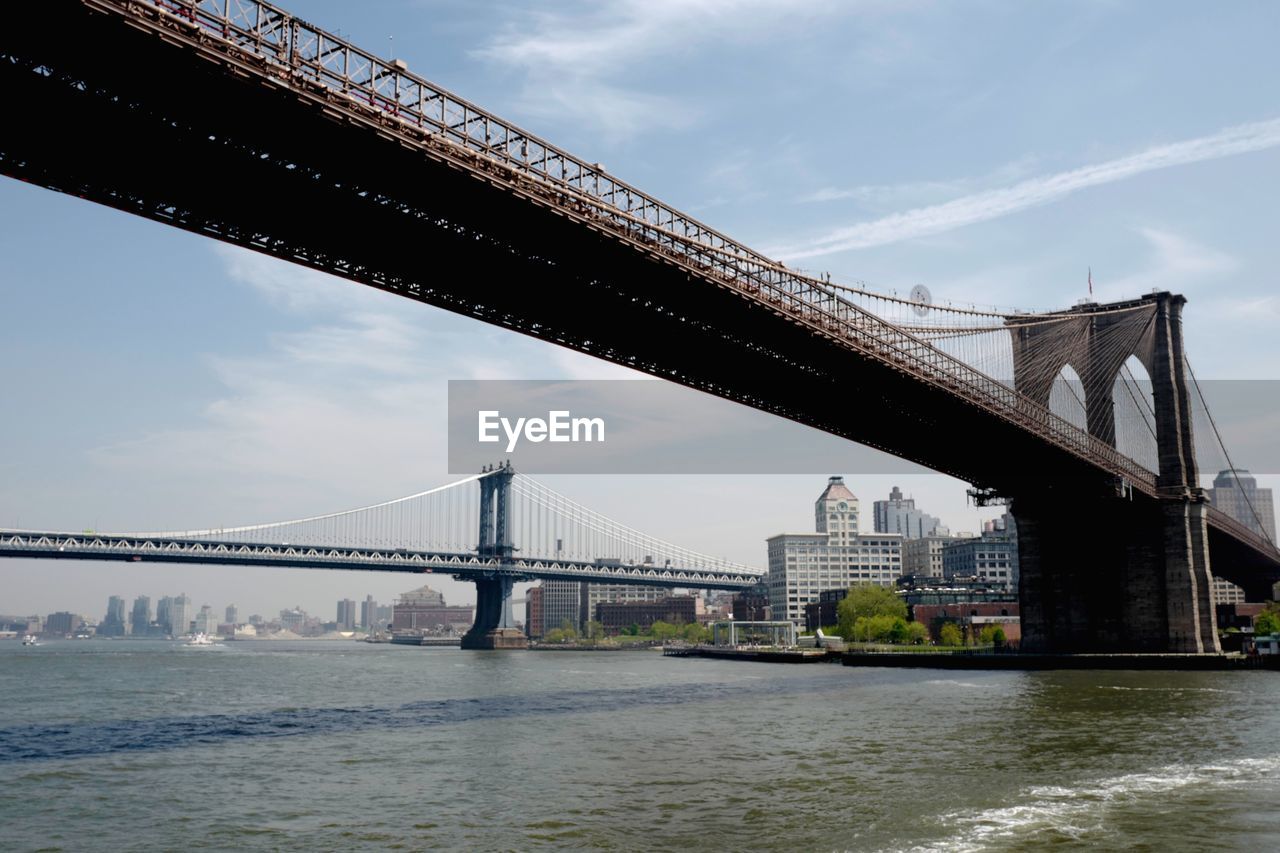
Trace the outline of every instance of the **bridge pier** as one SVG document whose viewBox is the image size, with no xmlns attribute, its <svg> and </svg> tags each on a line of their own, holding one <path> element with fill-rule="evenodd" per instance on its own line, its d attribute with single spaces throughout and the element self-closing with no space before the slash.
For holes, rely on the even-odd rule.
<svg viewBox="0 0 1280 853">
<path fill-rule="evenodd" d="M 1015 500 L 1011 508 L 1018 526 L 1022 651 L 1042 653 L 1111 652 L 1220 653 L 1217 634 L 1207 540 L 1206 505 L 1201 495 L 1150 503 L 1137 503 L 1118 498 L 1092 504 L 1098 515 L 1080 519 L 1082 502 Z"/>
<path fill-rule="evenodd" d="M 524 633 L 515 626 L 511 601 L 514 578 L 506 575 L 476 581 L 477 591 L 476 617 L 473 626 L 462 638 L 461 645 L 462 649 L 527 649 L 527 640 Z"/>
</svg>

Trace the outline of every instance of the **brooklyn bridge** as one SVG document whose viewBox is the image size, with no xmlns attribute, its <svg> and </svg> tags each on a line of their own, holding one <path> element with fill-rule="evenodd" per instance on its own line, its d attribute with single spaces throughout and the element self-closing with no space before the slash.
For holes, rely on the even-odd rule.
<svg viewBox="0 0 1280 853">
<path fill-rule="evenodd" d="M 770 259 L 579 158 L 412 73 L 404 63 L 375 56 L 274 6 L 252 0 L 50 0 L 14 8 L 0 39 L 0 69 L 9 103 L 0 136 L 0 171 L 11 176 L 495 324 L 799 422 L 967 481 L 980 500 L 1008 503 L 1018 525 L 1023 649 L 1037 651 L 1217 652 L 1212 578 L 1226 578 L 1258 601 L 1280 577 L 1280 551 L 1250 518 L 1233 518 L 1207 503 L 1196 458 L 1232 460 L 1198 384 L 1182 339 L 1183 298 L 1167 291 L 1047 313 L 997 312 L 935 304 L 805 275 Z M 0 531 L 0 556 L 148 560 L 447 572 L 477 582 L 480 598 L 472 645 L 499 645 L 510 626 L 510 584 L 534 577 L 572 577 L 708 588 L 749 586 L 758 574 L 631 531 L 501 466 L 437 490 L 386 504 L 286 523 L 163 534 L 79 535 L 49 531 Z"/>
</svg>

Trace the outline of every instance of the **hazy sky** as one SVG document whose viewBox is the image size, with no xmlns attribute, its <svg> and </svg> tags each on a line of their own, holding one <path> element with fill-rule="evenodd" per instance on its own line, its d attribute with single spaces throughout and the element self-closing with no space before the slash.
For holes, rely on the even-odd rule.
<svg viewBox="0 0 1280 853">
<path fill-rule="evenodd" d="M 1136 296 L 1157 287 L 1187 294 L 1187 344 L 1201 378 L 1275 378 L 1280 355 L 1275 202 L 1280 190 L 1280 55 L 1273 49 L 1280 8 L 1274 3 L 958 2 L 683 0 L 479 4 L 458 0 L 359 4 L 290 0 L 289 9 L 374 51 L 393 51 L 417 72 L 516 121 L 746 242 L 807 269 L 903 292 L 924 282 L 937 298 L 1029 309 L 1063 308 L 1083 296 L 1090 265 L 1099 300 Z M 290 518 L 370 503 L 446 482 L 443 403 L 448 378 L 625 377 L 622 369 L 444 312 L 14 181 L 0 179 L 0 293 L 3 297 L 0 525 L 65 529 L 174 529 Z M 394 575 L 0 560 L 0 612 L 42 614 L 65 608 L 100 618 L 108 595 L 189 593 L 196 602 L 269 614 L 294 603 L 332 619 L 335 599 L 373 594 L 384 603 L 424 579 Z M 690 547 L 763 567 L 768 534 L 807 529 L 823 477 L 633 477 L 547 477 L 549 485 L 631 525 Z M 965 502 L 964 484 L 941 476 L 875 477 L 842 472 L 867 509 L 896 482 L 957 530 L 976 529 L 982 516 Z M 471 586 L 428 576 L 453 602 L 473 599 Z"/>
</svg>

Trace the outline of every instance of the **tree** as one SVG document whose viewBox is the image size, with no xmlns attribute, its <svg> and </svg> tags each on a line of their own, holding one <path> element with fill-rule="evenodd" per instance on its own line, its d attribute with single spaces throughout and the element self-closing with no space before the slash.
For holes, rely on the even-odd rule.
<svg viewBox="0 0 1280 853">
<path fill-rule="evenodd" d="M 867 583 L 852 586 L 837 607 L 839 633 L 847 640 L 866 639 L 864 631 L 858 628 L 859 620 L 874 617 L 886 617 L 906 620 L 907 610 L 905 602 L 890 589 L 874 584 Z"/>
<path fill-rule="evenodd" d="M 604 638 L 604 626 L 598 621 L 587 621 L 585 628 L 585 636 L 592 641 L 598 641 Z"/>
<path fill-rule="evenodd" d="M 888 641 L 895 644 L 906 644 L 908 636 L 907 622 L 903 619 L 897 617 L 893 622 L 887 634 Z"/>
<path fill-rule="evenodd" d="M 679 627 L 661 620 L 657 620 L 651 625 L 650 634 L 655 640 L 663 642 L 673 639 L 679 632 Z"/>
<path fill-rule="evenodd" d="M 951 622 L 944 623 L 939 631 L 939 640 L 941 645 L 946 646 L 958 646 L 963 645 L 964 641 L 963 633 L 955 623 Z"/>
<path fill-rule="evenodd" d="M 690 623 L 684 627 L 682 634 L 683 639 L 691 643 L 697 644 L 706 641 L 708 632 L 707 629 L 698 623 Z"/>
<path fill-rule="evenodd" d="M 1270 610 L 1263 610 L 1254 620 L 1254 635 L 1262 635 L 1280 633 L 1280 615 Z"/>
<path fill-rule="evenodd" d="M 907 634 L 907 638 L 906 642 L 913 645 L 920 645 L 925 643 L 928 638 L 928 632 L 926 627 L 921 623 L 912 621 L 906 624 Z"/>
<path fill-rule="evenodd" d="M 999 647 L 1004 645 L 1006 641 L 1006 636 L 1002 628 L 998 625 L 989 625 L 983 627 L 980 633 L 980 642 L 983 644 L 989 644 Z"/>
</svg>

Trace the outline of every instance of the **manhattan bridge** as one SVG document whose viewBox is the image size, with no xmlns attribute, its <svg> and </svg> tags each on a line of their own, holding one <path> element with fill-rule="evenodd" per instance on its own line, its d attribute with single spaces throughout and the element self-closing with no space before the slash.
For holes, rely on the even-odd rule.
<svg viewBox="0 0 1280 853">
<path fill-rule="evenodd" d="M 1212 581 L 1221 576 L 1260 601 L 1280 578 L 1280 553 L 1256 510 L 1235 519 L 1207 502 L 1199 470 L 1236 468 L 1183 348 L 1181 295 L 1165 292 L 1046 313 L 985 311 L 902 297 L 802 273 L 770 259 L 549 142 L 281 8 L 254 0 L 46 0 L 9 9 L 0 49 L 7 115 L 0 132 L 0 170 L 7 175 L 501 326 L 805 424 L 967 481 L 978 501 L 1007 503 L 1018 524 L 1023 649 L 1041 651 L 1218 652 Z M 470 645 L 483 647 L 509 628 L 511 583 L 541 577 L 729 589 L 755 584 L 758 572 L 647 537 L 500 465 L 439 489 L 369 507 L 282 523 L 147 535 L 0 530 L 0 556 L 135 560 L 442 572 L 476 582 L 480 598 Z"/>
</svg>

